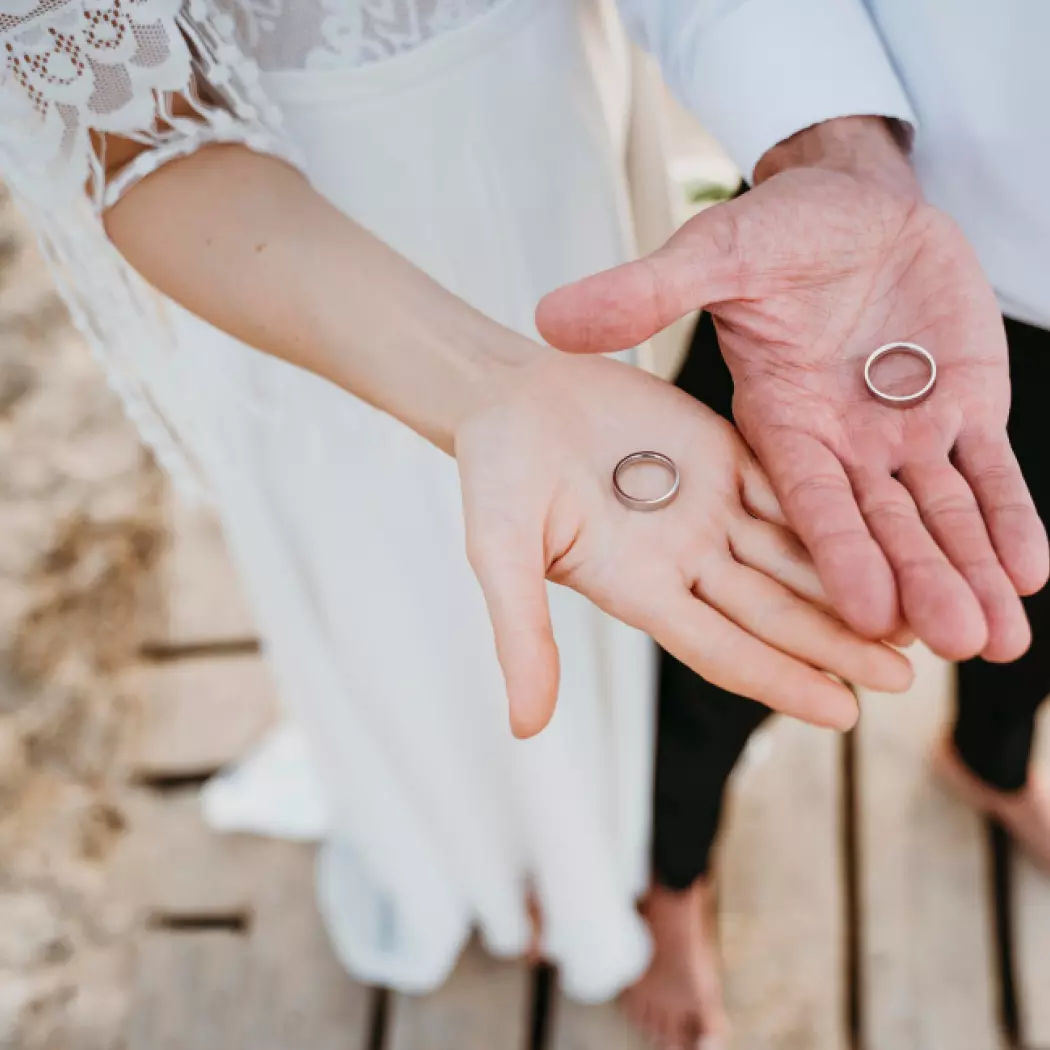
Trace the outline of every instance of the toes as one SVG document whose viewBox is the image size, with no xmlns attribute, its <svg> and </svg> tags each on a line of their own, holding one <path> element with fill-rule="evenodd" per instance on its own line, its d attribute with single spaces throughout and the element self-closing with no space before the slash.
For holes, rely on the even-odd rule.
<svg viewBox="0 0 1050 1050">
<path fill-rule="evenodd" d="M 662 1011 L 651 1003 L 646 1012 L 646 1019 L 644 1027 L 644 1031 L 653 1046 L 659 1050 L 673 1050 L 667 1044 L 664 1022 L 664 1015 Z"/>
<path fill-rule="evenodd" d="M 665 1038 L 663 1026 L 663 1012 L 652 998 L 646 995 L 640 995 L 633 1001 L 630 1013 L 631 1019 L 636 1028 L 650 1045 L 656 1050 L 669 1050 Z"/>
<path fill-rule="evenodd" d="M 681 1041 L 676 1015 L 673 1010 L 664 1009 L 658 1012 L 659 1020 L 659 1042 L 660 1050 L 689 1050 L 689 1045 Z"/>
<path fill-rule="evenodd" d="M 655 1050 L 681 1050 L 668 1040 L 669 1032 L 666 1012 L 646 990 L 644 986 L 636 986 L 623 993 L 620 1000 L 621 1009 L 635 1028 Z"/>
<path fill-rule="evenodd" d="M 630 989 L 621 996 L 620 1004 L 623 1012 L 633 1027 L 639 1031 L 645 1033 L 645 1018 L 644 999 L 634 993 L 634 989 Z"/>
<path fill-rule="evenodd" d="M 687 1012 L 681 1019 L 679 1026 L 679 1043 L 683 1050 L 693 1050 L 702 1045 L 705 1028 L 699 1015 Z"/>
</svg>

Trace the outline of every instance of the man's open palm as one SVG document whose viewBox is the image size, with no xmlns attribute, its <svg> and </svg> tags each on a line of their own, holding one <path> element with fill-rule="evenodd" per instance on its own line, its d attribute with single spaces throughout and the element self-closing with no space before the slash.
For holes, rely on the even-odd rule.
<svg viewBox="0 0 1050 1050">
<path fill-rule="evenodd" d="M 553 345 L 574 352 L 606 352 L 635 345 L 693 309 L 710 309 L 735 386 L 734 412 L 738 426 L 770 476 L 786 512 L 816 561 L 832 601 L 847 622 L 874 637 L 889 635 L 901 616 L 935 651 L 955 660 L 981 653 L 991 660 L 1014 659 L 1029 645 L 1030 633 L 1018 595 L 1041 588 L 1050 567 L 1046 537 L 1008 442 L 1009 368 L 1004 331 L 996 299 L 970 246 L 950 218 L 917 199 L 900 196 L 838 172 L 809 168 L 780 173 L 743 197 L 697 215 L 655 254 L 556 291 L 539 304 L 539 329 Z M 890 341 L 913 341 L 927 348 L 938 362 L 938 382 L 928 401 L 905 410 L 881 405 L 868 394 L 863 379 L 864 362 L 875 348 Z M 881 386 L 912 391 L 926 379 L 914 361 L 890 357 L 877 373 Z"/>
</svg>

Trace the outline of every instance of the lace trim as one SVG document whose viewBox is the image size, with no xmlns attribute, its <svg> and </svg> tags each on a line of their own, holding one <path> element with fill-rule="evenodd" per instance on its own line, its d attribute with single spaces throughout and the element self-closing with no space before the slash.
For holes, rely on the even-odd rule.
<svg viewBox="0 0 1050 1050">
<path fill-rule="evenodd" d="M 0 165 L 3 176 L 28 214 L 76 324 L 105 365 L 111 383 L 158 459 L 185 487 L 200 492 L 202 477 L 166 405 L 165 369 L 176 349 L 161 299 L 134 273 L 105 236 L 100 213 L 152 170 L 209 142 L 236 141 L 295 162 L 296 158 L 281 130 L 281 115 L 260 88 L 258 67 L 234 44 L 233 20 L 203 0 L 32 0 L 6 0 L 0 19 L 0 39 L 5 51 L 0 88 Z M 99 133 L 116 133 L 150 147 L 107 183 Z M 193 117 L 177 116 L 172 108 L 176 94 L 190 102 Z"/>
<path fill-rule="evenodd" d="M 436 37 L 463 26 L 498 6 L 503 0 L 295 0 L 226 0 L 232 7 L 242 38 L 265 70 L 291 70 L 309 68 L 353 68 L 384 60 L 415 49 Z"/>
<path fill-rule="evenodd" d="M 340 0 L 320 0 L 326 13 L 321 25 L 322 44 L 310 53 L 306 62 L 310 67 L 358 66 L 383 60 L 416 48 L 426 41 L 466 24 L 498 4 L 502 0 L 363 0 L 348 4 Z"/>
</svg>

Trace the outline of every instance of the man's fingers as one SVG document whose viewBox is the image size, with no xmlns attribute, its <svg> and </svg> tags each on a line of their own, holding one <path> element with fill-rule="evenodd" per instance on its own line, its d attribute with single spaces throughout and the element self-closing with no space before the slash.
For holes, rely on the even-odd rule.
<svg viewBox="0 0 1050 1050">
<path fill-rule="evenodd" d="M 512 731 L 520 738 L 533 736 L 545 728 L 553 716 L 557 701 L 560 673 L 559 657 L 552 628 L 547 594 L 543 553 L 526 535 L 508 535 L 506 529 L 479 529 L 468 536 L 468 557 L 482 588 L 495 635 L 496 649 L 506 682 Z"/>
<path fill-rule="evenodd" d="M 953 454 L 954 461 L 974 492 L 999 559 L 1018 593 L 1024 595 L 1032 594 L 1041 589 L 1050 574 L 1050 551 L 1045 528 L 1038 515 L 1013 451 L 1005 434 L 991 435 L 985 433 L 967 432 L 960 436 Z"/>
<path fill-rule="evenodd" d="M 553 291 L 541 300 L 535 313 L 538 330 L 551 345 L 573 353 L 600 353 L 631 348 L 641 343 L 688 313 L 739 293 L 737 282 L 741 270 L 734 217 L 735 202 L 729 202 L 701 213 L 686 224 L 663 247 L 645 257 L 586 278 Z"/>
<path fill-rule="evenodd" d="M 908 660 L 887 645 L 860 639 L 839 620 L 816 608 L 762 573 L 738 563 L 713 560 L 701 574 L 695 589 L 698 595 L 742 628 L 785 653 L 838 676 L 854 684 L 882 692 L 900 692 L 909 687 L 913 678 Z"/>
<path fill-rule="evenodd" d="M 970 658 L 981 652 L 987 642 L 988 634 L 984 615 L 971 588 L 941 550 L 923 523 L 908 491 L 889 475 L 871 475 L 857 479 L 857 493 L 861 508 L 874 536 L 885 553 L 895 573 L 905 620 L 934 651 L 947 659 L 958 660 Z"/>
<path fill-rule="evenodd" d="M 831 604 L 811 558 L 794 534 L 785 528 L 746 516 L 741 516 L 731 522 L 729 528 L 730 547 L 736 560 L 776 580 L 813 604 L 830 609 Z"/>
<path fill-rule="evenodd" d="M 756 638 L 692 595 L 680 584 L 673 587 L 655 589 L 634 611 L 633 625 L 651 635 L 666 651 L 707 680 L 728 691 L 754 699 L 784 713 L 818 725 L 847 729 L 855 724 L 858 713 L 854 696 L 848 689 L 805 663 L 791 657 Z"/>
<path fill-rule="evenodd" d="M 943 461 L 909 465 L 899 472 L 898 478 L 913 496 L 925 525 L 954 566 L 962 573 L 980 602 L 988 625 L 988 641 L 982 653 L 985 659 L 993 661 L 1011 661 L 1022 655 L 1031 643 L 1031 632 L 1023 606 L 1010 579 L 999 562 L 972 490 L 965 480 L 949 462 Z"/>
<path fill-rule="evenodd" d="M 840 461 L 826 446 L 806 433 L 781 429 L 763 432 L 760 425 L 756 430 L 756 450 L 777 491 L 786 515 L 811 555 L 835 610 L 850 626 L 865 636 L 884 639 L 897 627 L 898 605 L 893 575 L 886 558 L 867 527 Z"/>
</svg>

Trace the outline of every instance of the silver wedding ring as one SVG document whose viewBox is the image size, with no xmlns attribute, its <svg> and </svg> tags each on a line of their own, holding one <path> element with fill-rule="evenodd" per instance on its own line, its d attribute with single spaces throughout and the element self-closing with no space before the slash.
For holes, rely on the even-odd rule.
<svg viewBox="0 0 1050 1050">
<path fill-rule="evenodd" d="M 654 511 L 667 506 L 674 501 L 679 492 L 681 480 L 679 469 L 672 459 L 665 455 L 652 451 L 639 451 L 624 457 L 616 466 L 613 472 L 613 487 L 616 497 L 625 506 L 636 511 Z M 668 489 L 660 496 L 645 499 L 632 496 L 625 491 L 621 483 L 621 475 L 632 466 L 644 463 L 652 463 L 661 466 L 668 473 L 670 481 Z"/>
<path fill-rule="evenodd" d="M 908 342 L 891 342 L 879 347 L 868 357 L 864 370 L 864 380 L 869 393 L 879 402 L 892 407 L 909 407 L 917 404 L 926 399 L 934 388 L 937 378 L 937 365 L 931 353 L 920 345 Z M 906 394 L 892 394 L 879 388 L 872 377 L 873 368 L 878 361 L 892 353 L 900 353 L 922 360 L 930 374 L 919 390 Z"/>
</svg>

